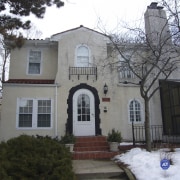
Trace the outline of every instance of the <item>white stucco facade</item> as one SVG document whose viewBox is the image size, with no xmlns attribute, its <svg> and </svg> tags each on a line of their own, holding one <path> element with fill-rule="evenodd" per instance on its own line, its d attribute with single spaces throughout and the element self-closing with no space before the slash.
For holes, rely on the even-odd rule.
<svg viewBox="0 0 180 180">
<path fill-rule="evenodd" d="M 135 122 L 134 125 L 143 125 L 145 120 L 144 107 L 144 101 L 140 94 L 139 85 L 131 84 L 126 84 L 120 83 L 127 79 L 121 79 L 119 72 L 110 68 L 110 66 L 104 66 L 109 61 L 114 62 L 118 61 L 119 56 L 109 56 L 109 40 L 105 35 L 85 27 L 82 26 L 54 35 L 50 38 L 45 40 L 26 40 L 22 48 L 16 48 L 11 50 L 11 56 L 9 78 L 4 84 L 2 104 L 2 110 L 0 124 L 0 140 L 5 140 L 22 134 L 35 135 L 46 135 L 54 137 L 61 137 L 65 132 L 76 133 L 83 136 L 96 135 L 107 135 L 110 130 L 114 128 L 120 131 L 124 140 L 132 140 L 132 123 L 130 120 L 130 103 L 135 100 L 138 104 L 139 109 L 139 122 Z M 159 92 L 157 92 L 150 102 L 150 123 L 154 125 L 162 125 L 161 105 Z M 36 63 L 34 59 L 30 60 L 30 50 L 34 53 L 38 59 Z M 77 63 L 86 61 L 88 67 L 77 67 Z M 103 88 L 105 84 L 108 86 L 108 91 L 105 95 Z M 29 69 L 35 67 L 37 71 L 29 71 Z M 95 129 L 91 131 L 90 126 Z M 133 78 L 129 80 L 135 81 Z M 84 47 L 81 49 L 78 47 Z"/>
</svg>

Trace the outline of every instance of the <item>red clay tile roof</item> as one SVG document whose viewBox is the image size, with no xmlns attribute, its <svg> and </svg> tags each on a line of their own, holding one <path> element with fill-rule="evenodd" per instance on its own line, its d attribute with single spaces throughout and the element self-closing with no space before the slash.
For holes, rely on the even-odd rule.
<svg viewBox="0 0 180 180">
<path fill-rule="evenodd" d="M 28 84 L 54 84 L 54 80 L 44 79 L 8 79 L 10 80 L 3 82 L 6 83 L 13 83 Z"/>
</svg>

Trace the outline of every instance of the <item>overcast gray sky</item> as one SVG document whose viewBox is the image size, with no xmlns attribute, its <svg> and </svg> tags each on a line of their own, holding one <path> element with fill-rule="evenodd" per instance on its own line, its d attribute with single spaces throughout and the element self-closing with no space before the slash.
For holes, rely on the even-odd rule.
<svg viewBox="0 0 180 180">
<path fill-rule="evenodd" d="M 154 0 L 112 0 L 108 1 L 104 0 L 64 0 L 65 6 L 59 9 L 54 7 L 48 8 L 44 19 L 38 20 L 32 16 L 32 21 L 39 30 L 43 32 L 42 38 L 50 37 L 51 35 L 73 28 L 83 25 L 93 29 L 98 30 L 98 26 L 105 28 L 108 31 L 113 31 L 114 28 L 116 28 L 118 23 L 126 22 L 129 24 L 134 24 L 143 23 L 143 15 L 147 7 Z"/>
</svg>

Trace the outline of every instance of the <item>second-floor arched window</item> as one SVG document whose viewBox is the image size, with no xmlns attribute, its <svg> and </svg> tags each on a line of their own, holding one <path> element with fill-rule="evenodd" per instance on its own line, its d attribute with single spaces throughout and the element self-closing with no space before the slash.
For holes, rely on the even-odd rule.
<svg viewBox="0 0 180 180">
<path fill-rule="evenodd" d="M 89 62 L 90 58 L 89 57 L 90 55 L 89 50 L 87 46 L 82 45 L 78 47 L 77 46 L 76 53 L 76 67 L 89 67 Z"/>
</svg>

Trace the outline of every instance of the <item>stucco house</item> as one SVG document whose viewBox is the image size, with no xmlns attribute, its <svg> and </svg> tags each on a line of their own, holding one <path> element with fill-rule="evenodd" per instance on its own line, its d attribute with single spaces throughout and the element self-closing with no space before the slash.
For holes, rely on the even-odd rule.
<svg viewBox="0 0 180 180">
<path fill-rule="evenodd" d="M 76 28 L 52 35 L 51 37 L 44 40 L 25 40 L 24 45 L 20 48 L 11 49 L 11 54 L 9 78 L 3 85 L 3 89 L 2 108 L 0 124 L 0 140 L 5 140 L 22 134 L 35 135 L 46 135 L 54 137 L 60 137 L 67 132 L 72 133 L 76 136 L 90 136 L 107 135 L 110 130 L 114 128 L 120 131 L 124 140 L 132 140 L 132 121 L 137 125 L 144 125 L 144 102 L 140 94 L 139 86 L 135 84 L 124 84 L 120 82 L 129 80 L 134 82 L 136 78 L 129 70 L 120 71 L 113 71 L 108 67 L 104 67 L 104 62 L 112 58 L 109 55 L 111 49 L 111 45 L 108 37 L 101 33 L 83 26 Z M 160 97 L 160 92 L 157 92 L 150 102 L 150 116 L 152 125 L 163 125 L 163 118 L 167 117 L 166 115 L 168 107 L 162 104 Z M 145 20 L 148 25 L 146 27 L 150 31 L 154 28 L 159 28 L 151 17 L 146 16 Z M 146 13 L 164 14 L 164 10 L 156 7 L 147 9 Z M 178 109 L 176 116 L 180 123 L 180 111 Z M 117 61 L 120 56 L 116 56 L 112 61 Z M 175 77 L 171 76 L 171 79 L 178 79 L 177 74 Z M 180 89 L 176 97 L 180 98 Z M 180 108 L 180 99 L 176 105 Z M 177 83 L 179 89 L 179 83 L 171 81 L 171 83 Z"/>
</svg>

